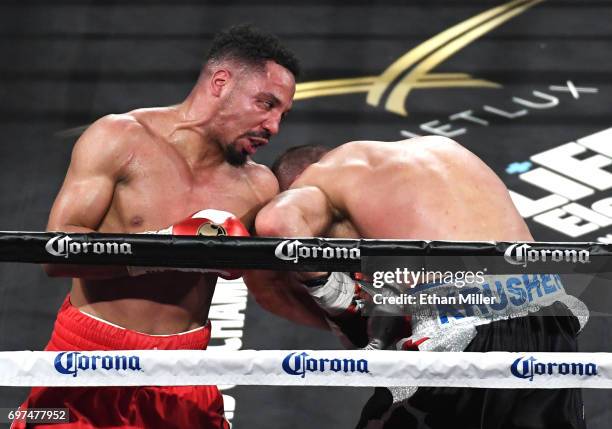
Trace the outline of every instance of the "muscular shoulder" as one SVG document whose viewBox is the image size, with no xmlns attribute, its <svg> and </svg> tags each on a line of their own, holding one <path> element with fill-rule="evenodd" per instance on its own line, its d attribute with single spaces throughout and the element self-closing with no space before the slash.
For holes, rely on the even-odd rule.
<svg viewBox="0 0 612 429">
<path fill-rule="evenodd" d="M 357 191 L 359 181 L 371 172 L 371 166 L 361 150 L 352 142 L 341 146 L 329 152 L 320 161 L 309 166 L 292 185 L 290 189 L 315 187 L 324 193 L 335 213 L 346 213 L 346 200 L 349 194 Z"/>
<path fill-rule="evenodd" d="M 82 136 L 80 140 L 84 139 L 92 144 L 99 142 L 112 146 L 119 144 L 139 141 L 138 137 L 147 132 L 145 128 L 132 114 L 112 114 L 100 118 L 89 127 Z"/>
<path fill-rule="evenodd" d="M 81 136 L 73 148 L 72 162 L 95 170 L 118 171 L 128 163 L 135 149 L 143 139 L 145 130 L 137 120 L 128 114 L 110 115 L 101 118 L 92 124 Z"/>
<path fill-rule="evenodd" d="M 295 183 L 296 187 L 312 185 L 318 186 L 329 196 L 335 206 L 341 208 L 346 205 L 346 199 L 352 196 L 359 196 L 379 183 L 417 182 L 426 177 L 439 176 L 440 179 L 449 178 L 450 164 L 461 164 L 460 158 L 470 158 L 465 162 L 472 162 L 476 157 L 453 140 L 441 137 L 431 136 L 393 142 L 373 141 L 352 141 L 344 144 L 329 152 L 318 162 L 309 167 Z"/>
<path fill-rule="evenodd" d="M 279 185 L 277 180 L 273 173 L 267 166 L 250 161 L 244 166 L 245 172 L 261 202 L 266 202 L 272 199 L 279 191 Z"/>
<path fill-rule="evenodd" d="M 323 156 L 317 164 L 321 167 L 346 168 L 362 166 L 367 166 L 369 155 L 379 142 L 367 141 L 352 141 L 343 144 L 335 148 Z"/>
<path fill-rule="evenodd" d="M 416 164 L 420 162 L 422 157 L 439 157 L 443 158 L 455 156 L 462 153 L 470 153 L 463 146 L 451 139 L 440 136 L 424 136 L 403 140 L 390 142 L 382 141 L 355 141 L 349 142 L 339 147 L 333 151 L 333 158 L 335 162 L 342 160 L 354 163 L 365 163 L 371 165 L 376 165 L 385 164 L 389 162 L 396 162 Z"/>
<path fill-rule="evenodd" d="M 445 172 L 442 166 L 467 162 L 479 161 L 477 157 L 458 143 L 451 139 L 439 136 L 424 136 L 410 139 L 392 142 L 376 141 L 356 141 L 347 143 L 335 150 L 330 160 L 331 165 L 350 167 L 368 167 L 364 171 L 371 170 L 371 172 L 392 172 L 396 170 L 401 170 L 405 173 L 417 175 L 421 172 L 432 174 Z"/>
<path fill-rule="evenodd" d="M 331 193 L 334 188 L 346 188 L 351 186 L 357 178 L 370 173 L 374 165 L 372 157 L 372 150 L 378 142 L 360 141 L 353 141 L 341 145 L 332 150 L 325 155 L 317 162 L 308 167 L 296 181 L 294 185 L 299 186 L 315 185 Z"/>
<path fill-rule="evenodd" d="M 114 151 L 120 149 L 128 144 L 138 142 L 140 137 L 146 132 L 145 128 L 132 116 L 128 114 L 113 114 L 102 117 L 96 121 L 86 129 L 77 142 L 77 145 L 92 147 L 96 147 L 96 149 L 104 151 Z"/>
<path fill-rule="evenodd" d="M 460 144 L 453 140 L 439 136 L 426 136 L 398 142 L 405 145 L 407 149 L 405 157 L 398 157 L 403 163 L 408 164 L 411 170 L 416 174 L 420 173 L 437 176 L 452 181 L 458 176 L 463 177 L 468 171 L 471 176 L 482 174 L 487 175 L 495 175 L 492 171 L 480 158 Z"/>
</svg>

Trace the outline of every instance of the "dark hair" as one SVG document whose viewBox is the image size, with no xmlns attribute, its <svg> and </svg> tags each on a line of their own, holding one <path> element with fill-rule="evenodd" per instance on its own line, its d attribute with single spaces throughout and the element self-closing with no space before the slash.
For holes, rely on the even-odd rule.
<svg viewBox="0 0 612 429">
<path fill-rule="evenodd" d="M 332 149 L 319 145 L 308 144 L 293 147 L 287 150 L 276 158 L 271 167 L 272 171 L 278 179 L 281 190 L 287 189 L 296 178 L 310 165 L 317 162 L 327 153 Z"/>
<path fill-rule="evenodd" d="M 206 59 L 206 64 L 227 59 L 232 59 L 263 68 L 266 61 L 271 60 L 289 70 L 297 80 L 300 72 L 299 62 L 296 56 L 282 45 L 277 37 L 271 34 L 263 32 L 248 24 L 242 24 L 230 28 L 216 34 L 212 42 L 212 45 Z"/>
</svg>

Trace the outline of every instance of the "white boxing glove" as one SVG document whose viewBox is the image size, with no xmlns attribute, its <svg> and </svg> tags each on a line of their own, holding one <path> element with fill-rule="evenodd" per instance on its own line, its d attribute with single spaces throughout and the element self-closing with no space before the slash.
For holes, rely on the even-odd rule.
<svg viewBox="0 0 612 429">
<path fill-rule="evenodd" d="M 306 288 L 309 294 L 320 307 L 332 316 L 340 314 L 349 309 L 353 302 L 355 295 L 355 281 L 348 274 L 340 272 L 331 272 L 327 278 L 316 278 L 302 283 Z"/>
</svg>

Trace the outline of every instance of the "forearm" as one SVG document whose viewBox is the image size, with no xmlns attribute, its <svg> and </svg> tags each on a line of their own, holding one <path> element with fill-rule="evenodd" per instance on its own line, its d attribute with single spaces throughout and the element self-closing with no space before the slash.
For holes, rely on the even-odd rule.
<svg viewBox="0 0 612 429">
<path fill-rule="evenodd" d="M 259 213 L 256 220 L 257 235 L 261 236 L 276 237 L 307 237 L 320 236 L 323 231 L 316 227 L 313 229 L 312 222 L 308 222 L 304 212 L 299 206 L 293 205 L 284 205 L 270 204 Z M 291 277 L 302 282 L 325 274 L 321 272 L 295 272 Z"/>
<path fill-rule="evenodd" d="M 129 276 L 126 266 L 106 265 L 90 265 L 68 264 L 43 264 L 43 269 L 49 277 L 64 277 L 90 279 L 109 279 Z"/>
<path fill-rule="evenodd" d="M 302 285 L 296 279 L 293 273 L 272 271 L 254 270 L 247 272 L 244 276 L 244 281 L 256 301 L 265 309 L 281 317 L 300 324 L 329 330 L 329 325 L 326 319 L 326 313 L 316 304 Z"/>
<path fill-rule="evenodd" d="M 308 188 L 292 189 L 279 195 L 258 213 L 255 224 L 258 236 L 277 237 L 310 237 L 323 235 L 331 223 L 332 217 L 330 206 L 325 196 L 319 188 L 310 187 Z M 258 301 L 265 308 L 290 320 L 328 329 L 325 311 L 316 304 L 316 300 L 311 295 L 312 289 L 307 289 L 302 283 L 314 277 L 320 276 L 327 273 L 304 273 L 300 272 L 292 273 L 260 271 L 250 276 L 250 288 Z"/>
<path fill-rule="evenodd" d="M 272 313 L 291 321 L 305 325 L 325 329 L 330 329 L 337 335 L 344 346 L 362 348 L 368 344 L 368 320 L 355 305 L 350 305 L 345 311 L 329 313 L 323 310 L 313 299 L 304 285 L 296 280 L 295 273 L 287 272 L 261 271 L 250 271 L 244 277 L 245 282 L 258 304 Z"/>
</svg>

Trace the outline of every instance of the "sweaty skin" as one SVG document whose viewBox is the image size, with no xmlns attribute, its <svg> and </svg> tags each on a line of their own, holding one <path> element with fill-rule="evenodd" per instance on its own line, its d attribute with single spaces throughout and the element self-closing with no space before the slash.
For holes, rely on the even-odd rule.
<svg viewBox="0 0 612 429">
<path fill-rule="evenodd" d="M 287 233 L 293 236 L 304 233 L 334 237 L 431 240 L 480 240 L 513 241 L 533 240 L 529 230 L 513 204 L 505 186 L 492 170 L 473 154 L 452 140 L 439 137 L 421 137 L 397 142 L 362 141 L 347 143 L 328 153 L 319 162 L 308 167 L 292 185 L 290 189 L 274 198 L 257 216 L 256 227 L 259 235 Z"/>
<path fill-rule="evenodd" d="M 267 138 L 252 137 L 252 133 L 277 134 L 281 117 L 290 108 L 295 86 L 292 73 L 275 63 L 269 61 L 262 76 L 237 81 L 231 77 L 232 67 L 221 68 L 199 82 L 185 102 L 173 107 L 135 110 L 126 114 L 107 116 L 94 123 L 76 143 L 67 175 L 51 211 L 47 229 L 52 231 L 81 232 L 134 233 L 161 229 L 180 221 L 203 209 L 225 210 L 239 217 L 248 228 L 252 225 L 256 212 L 278 192 L 277 180 L 267 168 L 249 160 L 241 167 L 232 166 L 225 161 L 222 146 L 233 141 L 238 150 L 250 155 L 260 146 L 267 143 Z M 74 277 L 71 294 L 72 304 L 84 311 L 112 323 L 148 334 L 170 334 L 189 330 L 205 325 L 216 281 L 216 275 L 170 271 L 128 278 L 126 267 L 55 265 L 44 266 L 49 275 Z M 220 101 L 229 90 L 234 90 L 223 105 Z"/>
<path fill-rule="evenodd" d="M 261 236 L 294 237 L 319 236 L 338 238 L 362 238 L 385 239 L 497 241 L 534 241 L 528 228 L 515 207 L 505 186 L 492 170 L 473 154 L 450 139 L 432 136 L 394 142 L 358 141 L 345 144 L 329 152 L 317 163 L 311 165 L 295 180 L 289 190 L 278 195 L 259 212 L 256 219 L 256 232 Z M 279 280 L 262 278 L 248 278 L 247 284 L 260 303 L 269 310 L 281 314 L 283 295 L 288 293 Z M 293 276 L 285 276 L 285 282 L 306 279 L 317 274 L 298 273 Z"/>
</svg>

